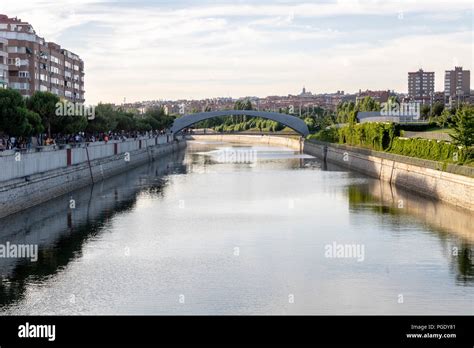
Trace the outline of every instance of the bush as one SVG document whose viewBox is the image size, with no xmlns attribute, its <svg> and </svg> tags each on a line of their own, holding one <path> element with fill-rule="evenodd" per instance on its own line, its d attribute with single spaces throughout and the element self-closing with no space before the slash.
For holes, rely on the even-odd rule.
<svg viewBox="0 0 474 348">
<path fill-rule="evenodd" d="M 339 138 L 337 129 L 333 127 L 332 127 L 321 130 L 314 134 L 310 135 L 306 138 L 310 140 L 313 139 L 326 142 L 334 142 L 332 143 L 338 142 Z"/>
<path fill-rule="evenodd" d="M 399 126 L 393 123 L 368 122 L 359 124 L 350 125 L 343 127 L 338 130 L 338 139 L 339 143 L 344 144 L 366 147 L 374 150 L 383 151 L 391 148 L 393 139 L 400 134 Z"/>
<path fill-rule="evenodd" d="M 400 126 L 392 123 L 372 123 L 366 123 L 349 125 L 338 129 L 332 128 L 325 129 L 320 131 L 315 134 L 308 136 L 308 139 L 314 139 L 329 142 L 338 142 L 342 144 L 365 147 L 379 151 L 383 151 L 401 155 L 448 163 L 469 164 L 474 162 L 474 147 L 459 146 L 448 142 L 429 139 L 414 138 L 410 139 L 398 137 L 401 133 Z"/>
<path fill-rule="evenodd" d="M 447 142 L 428 139 L 414 138 L 416 139 L 396 138 L 393 141 L 392 146 L 389 152 L 402 155 L 437 161 L 456 163 L 462 163 L 470 159 L 472 154 L 464 147 L 458 146 Z"/>
</svg>

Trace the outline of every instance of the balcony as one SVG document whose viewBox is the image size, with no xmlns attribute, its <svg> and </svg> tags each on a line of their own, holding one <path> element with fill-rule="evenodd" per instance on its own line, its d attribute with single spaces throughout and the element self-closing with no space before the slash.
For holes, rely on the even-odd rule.
<svg viewBox="0 0 474 348">
<path fill-rule="evenodd" d="M 20 66 L 18 66 L 14 64 L 9 64 L 8 69 L 11 71 L 18 71 L 20 70 Z"/>
</svg>

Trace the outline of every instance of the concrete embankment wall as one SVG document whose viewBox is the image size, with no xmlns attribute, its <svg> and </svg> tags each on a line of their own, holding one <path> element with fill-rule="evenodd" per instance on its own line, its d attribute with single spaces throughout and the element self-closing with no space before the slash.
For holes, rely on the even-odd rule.
<svg viewBox="0 0 474 348">
<path fill-rule="evenodd" d="M 33 152 L 0 156 L 0 218 L 1 218 L 39 204 L 77 189 L 97 182 L 163 156 L 185 146 L 185 140 L 171 141 L 165 136 L 159 137 L 135 139 L 122 142 L 114 141 L 107 143 L 96 143 L 85 146 L 55 150 L 46 150 L 39 152 Z"/>
<path fill-rule="evenodd" d="M 235 143 L 253 144 L 262 145 L 284 146 L 299 151 L 303 151 L 303 144 L 298 137 L 293 138 L 278 136 L 265 136 L 255 135 L 219 134 L 214 135 L 198 135 L 188 136 L 187 138 L 191 140 L 213 141 Z"/>
<path fill-rule="evenodd" d="M 425 196 L 431 197 L 469 210 L 474 210 L 474 179 L 472 168 L 457 168 L 451 165 L 446 172 L 439 163 L 435 162 L 363 149 L 348 146 L 308 141 L 304 142 L 304 152 L 328 161 L 382 180 Z"/>
</svg>

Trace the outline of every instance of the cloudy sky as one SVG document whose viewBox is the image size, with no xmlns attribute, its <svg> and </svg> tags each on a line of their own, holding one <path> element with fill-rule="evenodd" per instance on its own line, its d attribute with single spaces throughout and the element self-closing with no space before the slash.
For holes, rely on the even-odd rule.
<svg viewBox="0 0 474 348">
<path fill-rule="evenodd" d="M 431 0 L 405 1 L 351 0 L 333 1 L 235 0 L 230 1 L 152 0 L 3 0 L 0 12 L 30 22 L 38 34 L 80 55 L 86 63 L 86 103 L 128 101 L 164 99 L 282 95 L 299 92 L 303 85 L 314 93 L 338 91 L 354 92 L 360 89 L 392 89 L 402 92 L 407 90 L 407 72 L 421 68 L 436 73 L 436 90 L 443 90 L 443 71 L 459 65 L 471 70 L 473 63 L 473 6 L 471 0 L 435 1 Z"/>
</svg>

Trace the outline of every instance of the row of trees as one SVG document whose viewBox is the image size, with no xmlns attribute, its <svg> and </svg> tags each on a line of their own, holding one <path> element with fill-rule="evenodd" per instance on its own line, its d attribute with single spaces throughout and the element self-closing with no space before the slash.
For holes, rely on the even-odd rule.
<svg viewBox="0 0 474 348">
<path fill-rule="evenodd" d="M 95 118 L 89 121 L 86 128 L 86 131 L 92 133 L 97 133 L 110 131 L 117 132 L 124 131 L 128 132 L 133 131 L 142 131 L 163 130 L 169 128 L 173 123 L 175 117 L 167 115 L 166 114 L 162 107 L 149 109 L 144 115 L 138 115 L 120 109 L 116 109 L 112 104 L 99 104 L 95 110 Z"/>
<path fill-rule="evenodd" d="M 362 99 L 362 100 L 357 102 L 351 101 L 341 103 L 337 106 L 336 113 L 336 123 L 354 123 L 356 118 L 357 112 L 362 111 L 360 112 L 381 111 L 381 105 L 376 101 L 372 98 L 367 96 Z M 395 97 L 390 97 L 389 102 L 395 103 L 397 101 Z"/>
<path fill-rule="evenodd" d="M 248 117 L 245 115 L 236 115 L 232 116 L 224 116 L 206 120 L 194 125 L 195 128 L 211 128 L 216 130 L 225 132 L 232 131 L 238 131 L 255 130 L 273 132 L 283 130 L 285 126 L 277 122 L 257 117 Z M 280 108 L 278 113 L 286 113 L 302 119 L 307 124 L 310 131 L 315 131 L 332 125 L 335 121 L 335 114 L 318 106 L 299 109 Z M 254 110 L 251 100 L 246 99 L 235 101 L 233 110 Z M 204 111 L 210 111 L 208 108 Z"/>
<path fill-rule="evenodd" d="M 46 132 L 50 138 L 53 134 L 75 134 L 81 132 L 92 134 L 96 133 L 162 130 L 170 127 L 173 122 L 174 118 L 165 114 L 162 108 L 148 110 L 144 115 L 137 115 L 117 108 L 109 104 L 99 104 L 95 109 L 95 115 L 94 119 L 88 119 L 86 115 L 70 116 L 57 116 L 56 112 L 57 106 L 60 101 L 59 97 L 49 92 L 37 92 L 30 97 L 25 99 L 18 91 L 10 89 L 0 89 L 0 133 L 18 137 L 29 137 Z"/>
<path fill-rule="evenodd" d="M 26 102 L 21 94 L 16 91 L 8 89 L 0 89 L 0 131 L 12 136 L 30 136 L 41 133 L 44 131 L 43 121 L 38 111 L 42 110 L 36 110 L 36 98 L 32 98 Z"/>
<path fill-rule="evenodd" d="M 458 146 L 465 149 L 466 159 L 474 159 L 474 105 L 465 104 L 457 108 L 443 110 L 440 116 L 435 117 L 435 119 L 444 118 L 449 121 L 444 122 L 450 129 L 451 145 Z M 367 134 L 377 134 L 377 132 L 371 132 L 372 129 L 381 129 L 390 123 L 368 123 L 358 124 L 355 122 L 347 122 L 346 126 L 338 129 L 335 127 L 324 129 L 310 137 L 315 139 L 330 142 L 339 141 L 343 143 L 349 143 L 353 145 L 361 145 L 367 140 L 372 141 L 376 136 L 367 137 Z M 398 125 L 397 128 L 402 130 L 406 128 L 406 125 Z M 413 139 L 413 146 L 419 144 Z M 391 134 L 390 140 L 396 135 Z M 351 138 L 356 137 L 355 143 Z M 392 123 L 390 127 L 394 127 Z M 376 139 L 383 139 L 381 137 Z M 377 147 L 372 148 L 379 149 Z"/>
</svg>

